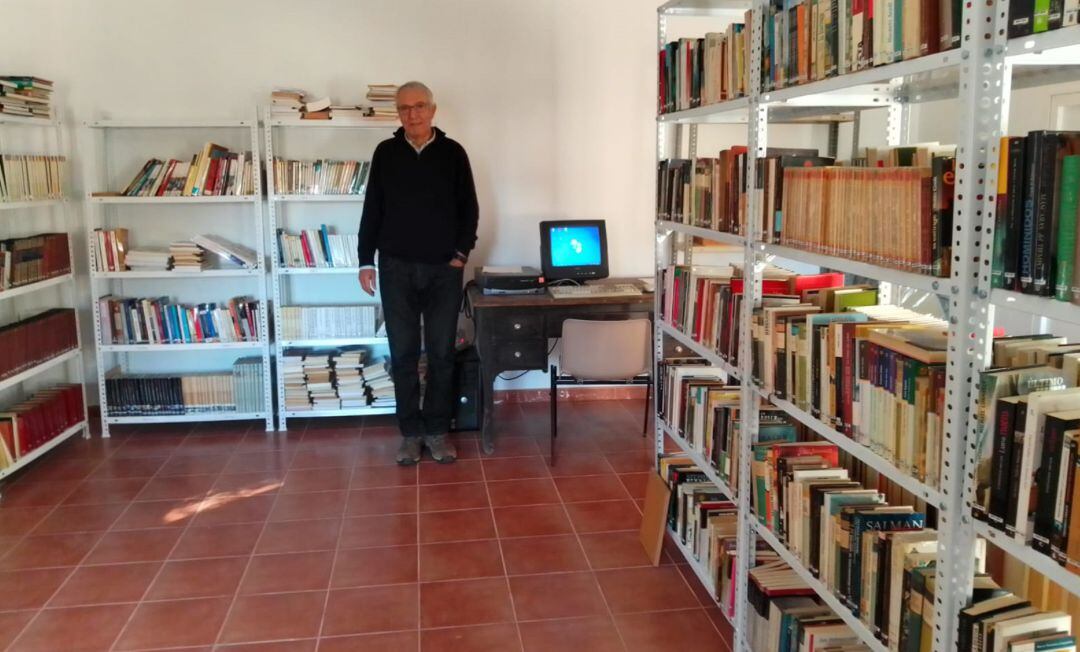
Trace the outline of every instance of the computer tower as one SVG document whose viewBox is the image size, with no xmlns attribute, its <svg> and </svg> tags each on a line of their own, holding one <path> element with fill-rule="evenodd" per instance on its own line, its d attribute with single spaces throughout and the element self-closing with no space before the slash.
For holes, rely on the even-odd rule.
<svg viewBox="0 0 1080 652">
<path fill-rule="evenodd" d="M 480 429 L 483 415 L 483 404 L 481 398 L 481 385 L 480 360 L 475 346 L 469 346 L 458 351 L 455 360 L 455 384 L 454 388 L 455 404 L 454 413 L 451 424 L 451 431 L 474 431 Z"/>
</svg>

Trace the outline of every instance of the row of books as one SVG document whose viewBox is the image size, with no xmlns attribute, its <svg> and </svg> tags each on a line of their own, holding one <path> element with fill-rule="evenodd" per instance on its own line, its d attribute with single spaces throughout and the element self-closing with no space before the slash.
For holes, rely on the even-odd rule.
<svg viewBox="0 0 1080 652">
<path fill-rule="evenodd" d="M 1049 2 L 1041 0 L 1019 0 L 1010 3 L 1009 8 L 1007 34 L 1008 38 L 1016 38 L 1058 29 L 1063 27 L 1074 26 L 1080 22 L 1080 5 L 1072 1 L 1060 2 Z"/>
<path fill-rule="evenodd" d="M 12 202 L 63 199 L 63 179 L 66 173 L 67 158 L 63 156 L 51 155 L 25 155 L 3 154 L 0 158 L 0 202 Z"/>
<path fill-rule="evenodd" d="M 297 234 L 290 234 L 279 228 L 277 234 L 281 266 L 289 268 L 355 268 L 359 266 L 358 253 L 358 234 L 333 234 L 324 223 L 319 229 L 306 229 Z"/>
<path fill-rule="evenodd" d="M 684 38 L 668 43 L 659 52 L 659 79 L 658 112 L 665 113 L 693 108 L 745 96 L 748 87 L 749 32 L 743 23 L 730 23 L 724 32 L 709 32 L 702 38 Z M 748 11 L 746 24 L 750 24 L 750 12 Z"/>
<path fill-rule="evenodd" d="M 52 117 L 51 102 L 51 96 L 54 85 L 52 81 L 32 76 L 16 76 L 6 75 L 0 77 L 0 113 L 17 116 L 38 118 L 47 120 Z"/>
<path fill-rule="evenodd" d="M 747 147 L 737 146 L 719 152 L 716 158 L 705 157 L 693 159 L 668 159 L 660 161 L 658 165 L 657 219 L 671 221 L 724 232 L 737 234 L 743 232 L 744 217 L 747 197 L 745 176 Z"/>
<path fill-rule="evenodd" d="M 211 252 L 227 266 L 253 270 L 258 267 L 258 253 L 245 246 L 237 244 L 215 235 L 207 234 L 196 235 L 189 241 L 175 241 L 170 243 L 168 251 L 148 249 L 134 250 L 129 248 L 129 230 L 125 228 L 95 229 L 93 265 L 95 272 L 149 271 L 202 271 L 210 266 L 203 252 Z"/>
<path fill-rule="evenodd" d="M 762 82 L 766 91 L 802 84 L 877 66 L 916 58 L 960 46 L 962 4 L 954 0 L 839 0 L 835 2 L 820 0 L 798 0 L 791 2 L 771 1 L 767 5 L 762 32 Z"/>
<path fill-rule="evenodd" d="M 1080 516 L 1073 513 L 1080 501 L 1080 386 L 1080 345 L 1071 345 L 1063 338 L 1046 334 L 997 338 L 993 341 L 991 367 L 980 374 L 978 402 L 974 515 L 1060 563 L 1074 573 L 1080 574 Z"/>
<path fill-rule="evenodd" d="M 0 379 L 8 378 L 63 354 L 78 347 L 78 337 L 74 310 L 70 308 L 53 308 L 21 320 L 0 326 Z"/>
<path fill-rule="evenodd" d="M 1000 143 L 997 192 L 995 196 L 995 252 L 991 276 L 992 286 L 1080 304 L 1080 268 L 1077 264 L 1078 189 L 1080 185 L 1080 132 L 1052 131 L 1034 131 L 1023 137 L 1004 137 Z"/>
<path fill-rule="evenodd" d="M 341 410 L 369 407 L 390 407 L 394 405 L 394 388 L 386 359 L 378 360 L 368 363 L 368 353 L 365 349 L 349 347 L 333 350 L 291 349 L 282 359 L 282 372 L 285 394 L 285 407 L 286 411 Z"/>
<path fill-rule="evenodd" d="M 0 240 L 0 292 L 70 273 L 71 269 L 68 235 L 64 233 L 45 233 L 32 236 Z"/>
<path fill-rule="evenodd" d="M 343 306 L 284 306 L 281 310 L 282 317 L 281 330 L 281 337 L 289 340 L 304 339 L 319 339 L 375 337 L 379 330 L 377 322 L 377 307 L 373 305 L 347 305 Z"/>
<path fill-rule="evenodd" d="M 739 450 L 741 433 L 740 408 L 740 389 L 738 385 L 730 385 L 720 369 L 708 366 L 701 358 L 669 358 L 658 362 L 658 381 L 656 385 L 658 415 L 675 435 L 710 462 L 716 474 L 730 486 L 737 486 L 739 481 Z M 783 411 L 768 403 L 762 403 L 759 410 L 759 426 L 756 441 L 795 441 L 798 428 Z"/>
<path fill-rule="evenodd" d="M 1038 650 L 1072 652 L 1076 651 L 1076 639 L 1072 632 L 1072 616 L 1061 611 L 1041 609 L 1031 601 L 1002 588 L 986 578 L 976 577 L 973 604 L 960 611 L 957 638 L 957 649 L 966 652 L 988 652 L 992 651 L 1017 652 Z M 929 572 L 913 569 L 911 576 L 912 592 L 924 585 Z"/>
<path fill-rule="evenodd" d="M 816 650 L 867 650 L 853 631 L 827 606 L 818 603 L 813 589 L 765 543 L 759 541 L 756 546 L 753 568 L 749 570 L 746 596 L 749 604 L 747 637 L 754 649 L 811 651 Z M 736 505 L 715 486 L 690 459 L 676 454 L 661 454 L 658 459 L 658 471 L 667 484 L 670 495 L 667 518 L 669 535 L 677 539 L 689 550 L 689 554 L 706 570 L 716 593 L 715 598 L 729 618 L 734 615 L 736 594 L 736 563 L 738 517 Z M 801 609 L 784 614 L 783 610 L 797 606 Z"/>
<path fill-rule="evenodd" d="M 370 161 L 346 161 L 318 159 L 312 161 L 283 159 L 275 157 L 273 161 L 274 186 L 277 193 L 285 195 L 362 195 L 365 191 L 370 165 Z"/>
<path fill-rule="evenodd" d="M 203 303 L 192 305 L 174 302 L 166 298 L 122 298 L 110 294 L 99 298 L 98 304 L 103 344 L 172 344 L 226 342 L 256 342 L 260 340 L 259 325 L 260 302 L 246 297 L 233 298 L 226 303 Z"/>
<path fill-rule="evenodd" d="M 906 618 L 911 595 L 905 595 L 903 573 L 906 567 L 935 565 L 938 547 L 936 532 L 927 525 L 926 515 L 908 504 L 890 505 L 883 493 L 852 478 L 849 470 L 839 465 L 839 450 L 833 443 L 818 441 L 756 443 L 753 447 L 751 502 L 758 521 L 774 533 L 790 552 L 875 634 L 893 649 L 921 649 L 917 642 L 933 631 L 933 625 Z M 917 565 L 909 563 L 908 556 L 919 554 Z M 918 609 L 919 615 L 925 618 L 925 611 Z"/>
<path fill-rule="evenodd" d="M 161 374 L 123 374 L 119 368 L 111 369 L 105 376 L 107 414 L 112 417 L 177 415 L 205 413 L 235 412 L 250 414 L 264 411 L 262 358 L 256 357 L 238 358 L 233 364 L 231 371 L 203 373 Z"/>
<path fill-rule="evenodd" d="M 765 295 L 761 309 L 754 312 L 752 332 L 755 377 L 765 393 L 789 401 L 830 427 L 891 461 L 899 470 L 934 488 L 939 482 L 945 403 L 947 332 L 945 322 L 893 305 L 878 305 L 876 288 L 825 288 L 813 296 Z"/>
<path fill-rule="evenodd" d="M 173 159 L 149 159 L 120 195 L 125 196 L 156 197 L 167 196 L 217 196 L 222 195 L 237 196 L 254 194 L 257 180 L 253 175 L 253 156 L 251 151 L 234 152 L 223 146 L 208 142 L 199 153 L 192 156 L 190 162 Z M 95 193 L 96 197 L 115 193 Z"/>
<path fill-rule="evenodd" d="M 837 256 L 910 272 L 944 277 L 950 274 L 953 189 L 954 147 L 932 144 L 915 148 L 915 156 L 895 166 L 861 167 L 856 166 L 794 167 L 784 168 L 781 213 L 777 218 L 780 244 L 823 254 Z"/>
<path fill-rule="evenodd" d="M 0 470 L 12 466 L 29 453 L 51 441 L 68 429 L 85 420 L 83 386 L 75 384 L 62 384 L 39 390 L 28 398 L 0 411 Z"/>
</svg>

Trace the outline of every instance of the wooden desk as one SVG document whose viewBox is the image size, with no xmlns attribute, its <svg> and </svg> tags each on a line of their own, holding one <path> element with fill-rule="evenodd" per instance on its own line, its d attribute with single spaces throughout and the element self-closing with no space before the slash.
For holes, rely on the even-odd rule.
<svg viewBox="0 0 1080 652">
<path fill-rule="evenodd" d="M 469 286 L 468 293 L 475 325 L 475 343 L 480 358 L 483 410 L 482 437 L 483 450 L 487 455 L 494 451 L 494 383 L 497 375 L 507 371 L 548 370 L 549 338 L 561 337 L 563 321 L 567 319 L 609 319 L 652 318 L 654 295 L 650 293 L 634 296 L 563 299 L 554 299 L 547 293 L 535 295 L 484 295 L 476 286 Z M 637 282 L 632 279 L 619 282 Z"/>
</svg>

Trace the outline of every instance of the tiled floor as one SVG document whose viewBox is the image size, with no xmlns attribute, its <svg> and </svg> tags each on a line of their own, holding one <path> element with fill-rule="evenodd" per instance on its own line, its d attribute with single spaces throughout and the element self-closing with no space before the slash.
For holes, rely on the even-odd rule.
<svg viewBox="0 0 1080 652">
<path fill-rule="evenodd" d="M 147 428 L 117 432 L 111 440 L 73 440 L 4 487 L 0 507 L 0 651 L 210 650 L 256 652 L 432 651 L 729 650 L 727 624 L 674 552 L 659 568 L 649 567 L 636 537 L 652 443 L 640 435 L 641 402 L 602 401 L 564 405 L 557 466 L 550 468 L 542 454 L 548 445 L 546 405 L 503 406 L 497 453 L 481 459 L 475 438 L 459 439 L 460 460 L 453 465 L 392 466 L 398 437 L 387 419 L 354 422 L 318 420 L 284 434 L 269 434 L 237 424 Z"/>
</svg>

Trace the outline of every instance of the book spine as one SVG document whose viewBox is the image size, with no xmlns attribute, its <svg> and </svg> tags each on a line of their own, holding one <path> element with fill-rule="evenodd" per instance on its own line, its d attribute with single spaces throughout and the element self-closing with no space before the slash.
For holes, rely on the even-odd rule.
<svg viewBox="0 0 1080 652">
<path fill-rule="evenodd" d="M 1077 439 L 1069 437 L 1065 440 L 1061 457 L 1061 462 L 1057 471 L 1058 490 L 1055 502 L 1055 509 L 1053 529 L 1051 535 L 1051 554 L 1057 562 L 1065 566 L 1067 559 L 1067 549 L 1070 536 L 1070 525 L 1073 509 L 1072 497 L 1075 490 L 1075 475 L 1073 471 L 1077 462 Z"/>
<path fill-rule="evenodd" d="M 991 288 L 1005 288 L 1004 275 L 1006 252 L 1008 201 L 1009 137 L 1001 137 L 999 144 L 999 155 L 997 183 L 995 199 L 994 243 L 991 273 Z"/>
<path fill-rule="evenodd" d="M 1026 293 L 1034 293 L 1033 285 L 1035 270 L 1034 254 L 1036 226 L 1035 221 L 1036 203 L 1040 187 L 1040 167 L 1042 160 L 1042 138 L 1038 132 L 1032 132 L 1026 137 L 1023 215 L 1018 269 L 1019 289 Z"/>
<path fill-rule="evenodd" d="M 1031 545 L 1037 551 L 1047 555 L 1051 554 L 1050 539 L 1054 522 L 1054 509 L 1057 492 L 1056 482 L 1059 463 L 1063 445 L 1065 422 L 1052 416 L 1047 416 L 1043 436 L 1042 457 L 1036 471 L 1033 501 L 1029 505 L 1029 512 L 1033 513 L 1032 541 Z"/>
<path fill-rule="evenodd" d="M 1069 301 L 1072 296 L 1072 283 L 1074 272 L 1074 263 L 1076 251 L 1076 238 L 1078 191 L 1080 184 L 1080 155 L 1070 155 L 1063 158 L 1059 177 L 1060 187 L 1060 199 L 1058 205 L 1058 229 L 1057 234 L 1054 291 L 1055 298 L 1061 301 Z"/>
<path fill-rule="evenodd" d="M 1004 531 L 1008 507 L 1008 501 L 1010 486 L 1012 446 L 1016 408 L 1015 404 L 999 401 L 995 418 L 991 477 L 990 480 L 987 516 L 989 524 Z"/>
<path fill-rule="evenodd" d="M 1037 183 L 1033 206 L 1034 236 L 1032 293 L 1041 296 L 1050 296 L 1052 292 L 1053 272 L 1052 267 L 1055 254 L 1054 244 L 1056 239 L 1054 215 L 1055 207 L 1053 203 L 1056 171 L 1057 154 L 1060 143 L 1057 134 L 1050 132 L 1042 132 L 1039 137 L 1042 142 L 1041 153 L 1038 159 Z"/>
<path fill-rule="evenodd" d="M 1035 0 L 1010 0 L 1009 7 L 1007 36 L 1011 39 L 1026 36 L 1033 33 L 1034 23 L 1034 10 Z"/>
</svg>

